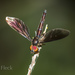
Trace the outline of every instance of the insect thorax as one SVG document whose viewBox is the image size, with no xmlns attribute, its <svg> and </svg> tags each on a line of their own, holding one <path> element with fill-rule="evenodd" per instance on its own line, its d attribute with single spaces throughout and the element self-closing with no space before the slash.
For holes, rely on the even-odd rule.
<svg viewBox="0 0 75 75">
<path fill-rule="evenodd" d="M 32 41 L 33 46 L 34 45 L 38 45 L 39 41 L 38 42 L 38 37 L 34 37 Z"/>
<path fill-rule="evenodd" d="M 32 39 L 32 45 L 40 47 L 42 46 L 42 43 L 39 42 L 39 38 L 38 37 L 34 37 L 34 39 Z"/>
</svg>

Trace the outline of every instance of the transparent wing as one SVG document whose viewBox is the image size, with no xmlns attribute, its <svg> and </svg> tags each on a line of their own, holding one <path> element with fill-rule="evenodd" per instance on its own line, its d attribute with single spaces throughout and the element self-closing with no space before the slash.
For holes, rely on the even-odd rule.
<svg viewBox="0 0 75 75">
<path fill-rule="evenodd" d="M 10 27 L 11 27 L 15 30 L 20 34 L 26 38 L 30 41 L 31 41 L 31 40 L 28 30 L 27 26 L 25 25 L 23 21 L 17 18 L 13 17 L 6 17 L 6 21 Z"/>
<path fill-rule="evenodd" d="M 49 31 L 41 38 L 40 42 L 44 43 L 45 42 L 49 42 L 57 40 L 64 38 L 69 35 L 70 31 L 65 29 L 57 28 L 55 29 L 53 29 Z"/>
</svg>

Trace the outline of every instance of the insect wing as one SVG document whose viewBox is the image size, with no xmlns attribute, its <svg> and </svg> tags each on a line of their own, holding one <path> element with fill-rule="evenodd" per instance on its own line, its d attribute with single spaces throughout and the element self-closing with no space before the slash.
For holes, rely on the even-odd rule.
<svg viewBox="0 0 75 75">
<path fill-rule="evenodd" d="M 20 34 L 26 38 L 30 41 L 31 41 L 31 40 L 28 30 L 27 26 L 25 25 L 23 21 L 17 18 L 13 17 L 6 17 L 6 21 L 10 27 L 11 27 Z"/>
<path fill-rule="evenodd" d="M 65 29 L 57 28 L 55 29 L 53 29 L 49 31 L 44 35 L 46 36 L 43 36 L 41 40 L 39 41 L 43 43 L 45 42 L 48 42 L 61 39 L 64 38 L 69 35 L 70 31 Z"/>
</svg>

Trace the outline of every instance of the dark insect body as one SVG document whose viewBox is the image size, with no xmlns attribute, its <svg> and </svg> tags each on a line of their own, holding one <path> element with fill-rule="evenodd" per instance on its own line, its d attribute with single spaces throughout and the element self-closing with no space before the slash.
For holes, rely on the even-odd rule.
<svg viewBox="0 0 75 75">
<path fill-rule="evenodd" d="M 53 41 L 61 39 L 67 36 L 68 36 L 70 31 L 65 29 L 59 28 L 54 29 L 50 30 L 46 33 L 47 28 L 47 24 L 44 31 L 42 34 L 43 26 L 45 19 L 47 11 L 45 10 L 43 13 L 41 20 L 36 33 L 35 37 L 32 39 L 30 37 L 29 32 L 27 27 L 22 20 L 19 19 L 14 17 L 6 17 L 6 21 L 10 27 L 11 27 L 20 34 L 29 40 L 31 43 L 30 49 L 31 53 L 33 53 L 34 54 L 39 52 L 39 48 L 42 47 L 42 46 L 44 43 Z"/>
</svg>

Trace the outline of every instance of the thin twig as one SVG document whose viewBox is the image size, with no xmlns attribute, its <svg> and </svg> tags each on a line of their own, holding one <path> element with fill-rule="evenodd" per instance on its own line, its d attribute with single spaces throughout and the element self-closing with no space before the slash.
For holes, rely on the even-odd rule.
<svg viewBox="0 0 75 75">
<path fill-rule="evenodd" d="M 31 73 L 36 63 L 36 59 L 39 57 L 39 53 L 36 53 L 38 54 L 34 54 L 32 57 L 32 60 L 30 66 L 29 64 L 28 73 L 27 75 L 31 75 Z"/>
</svg>

